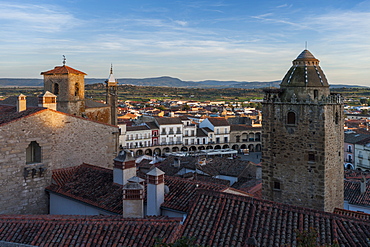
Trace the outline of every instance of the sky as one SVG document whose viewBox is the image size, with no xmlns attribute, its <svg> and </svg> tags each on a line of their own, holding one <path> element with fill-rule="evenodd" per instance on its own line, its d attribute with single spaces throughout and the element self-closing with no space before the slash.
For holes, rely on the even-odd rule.
<svg viewBox="0 0 370 247">
<path fill-rule="evenodd" d="M 115 78 L 141 78 L 169 76 L 188 81 L 210 80 L 263 81 L 281 80 L 290 67 L 294 59 L 307 47 L 320 62 L 330 84 L 349 84 L 370 86 L 370 1 L 340 0 L 283 1 L 279 0 L 202 0 L 65 0 L 61 1 L 47 0 L 14 0 L 0 1 L 0 78 L 42 78 L 40 73 L 62 65 L 63 55 L 66 55 L 66 65 L 87 73 L 87 78 L 107 78 L 112 63 Z"/>
</svg>

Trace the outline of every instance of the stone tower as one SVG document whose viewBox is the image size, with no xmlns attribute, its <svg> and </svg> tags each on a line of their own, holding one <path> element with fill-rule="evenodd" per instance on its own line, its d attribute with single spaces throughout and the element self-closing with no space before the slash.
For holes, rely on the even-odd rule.
<svg viewBox="0 0 370 247">
<path fill-rule="evenodd" d="M 82 116 L 85 111 L 84 80 L 85 73 L 77 70 L 65 65 L 65 58 L 62 66 L 57 66 L 53 69 L 40 74 L 44 76 L 44 92 L 49 91 L 57 96 L 57 110 L 63 112 L 79 116 Z"/>
<path fill-rule="evenodd" d="M 114 76 L 113 75 L 113 69 L 111 65 L 111 67 L 110 74 L 108 79 L 105 81 L 106 85 L 106 104 L 110 105 L 111 109 L 111 124 L 113 125 L 117 125 L 117 111 L 118 91 L 118 83 Z"/>
<path fill-rule="evenodd" d="M 330 94 L 329 85 L 325 76 L 319 65 L 319 60 L 314 57 L 308 50 L 304 50 L 293 62 L 292 66 L 283 79 L 279 89 L 264 89 L 265 95 L 263 102 L 263 119 L 262 126 L 263 136 L 262 140 L 263 146 L 262 154 L 263 192 L 263 197 L 268 200 L 332 212 L 335 207 L 343 208 L 343 147 L 344 143 L 343 124 L 343 105 L 341 96 Z"/>
</svg>

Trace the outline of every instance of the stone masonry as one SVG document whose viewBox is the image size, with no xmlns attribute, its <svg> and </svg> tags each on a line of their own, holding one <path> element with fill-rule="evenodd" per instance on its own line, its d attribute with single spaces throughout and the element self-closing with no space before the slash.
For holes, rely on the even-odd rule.
<svg viewBox="0 0 370 247">
<path fill-rule="evenodd" d="M 263 174 L 263 197 L 268 200 L 332 212 L 335 207 L 343 208 L 343 134 L 343 103 L 340 95 L 330 95 L 325 76 L 318 65 L 318 60 L 306 50 L 293 62 L 292 69 L 288 72 L 281 85 L 280 89 L 265 89 L 265 96 L 263 104 L 263 123 L 262 150 L 263 160 L 262 164 Z"/>
<path fill-rule="evenodd" d="M 52 170 L 80 165 L 83 162 L 95 165 L 111 168 L 113 159 L 116 155 L 117 139 L 118 127 L 100 123 L 48 109 L 45 109 L 29 115 L 0 125 L 0 214 L 44 214 L 48 212 L 48 199 L 44 190 L 46 186 L 50 185 Z M 26 164 L 26 149 L 29 144 L 35 141 L 41 146 L 41 162 Z"/>
</svg>

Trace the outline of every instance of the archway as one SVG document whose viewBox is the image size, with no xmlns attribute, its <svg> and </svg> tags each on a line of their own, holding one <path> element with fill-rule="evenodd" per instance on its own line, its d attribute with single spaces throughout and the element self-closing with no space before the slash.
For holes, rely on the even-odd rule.
<svg viewBox="0 0 370 247">
<path fill-rule="evenodd" d="M 161 152 L 160 148 L 155 148 L 153 153 L 155 154 L 153 155 L 161 156 Z"/>
<path fill-rule="evenodd" d="M 205 150 L 205 147 L 204 146 L 200 146 L 199 145 L 198 150 Z"/>
<path fill-rule="evenodd" d="M 211 146 L 207 146 L 206 149 L 209 150 L 214 148 Z"/>
<path fill-rule="evenodd" d="M 229 148 L 229 145 L 226 144 L 222 146 L 222 149 L 225 149 Z"/>
<path fill-rule="evenodd" d="M 221 146 L 219 145 L 217 145 L 213 148 L 216 149 L 221 149 Z"/>
<path fill-rule="evenodd" d="M 136 151 L 136 157 L 144 155 L 143 154 L 143 150 L 140 149 Z"/>
<path fill-rule="evenodd" d="M 248 145 L 249 152 L 254 152 L 254 146 L 255 145 L 252 144 Z"/>
<path fill-rule="evenodd" d="M 237 150 L 239 149 L 239 146 L 236 144 L 232 146 L 232 149 Z"/>
<path fill-rule="evenodd" d="M 257 144 L 255 148 L 256 153 L 257 152 L 261 152 L 261 144 Z"/>
<path fill-rule="evenodd" d="M 349 169 L 353 170 L 354 168 L 352 164 L 348 163 L 346 164 L 345 165 L 345 169 Z"/>
<path fill-rule="evenodd" d="M 172 152 L 178 152 L 179 150 L 179 148 L 177 147 L 173 147 L 172 150 Z"/>
<path fill-rule="evenodd" d="M 181 151 L 186 152 L 188 151 L 188 148 L 185 146 L 184 145 L 181 149 Z"/>
<path fill-rule="evenodd" d="M 191 146 L 189 149 L 189 151 L 196 151 L 198 149 L 194 146 Z"/>
<path fill-rule="evenodd" d="M 152 155 L 152 150 L 150 149 L 146 149 L 145 151 L 145 155 L 153 156 Z"/>
<path fill-rule="evenodd" d="M 240 147 L 240 149 L 246 149 L 246 147 L 247 149 L 246 144 L 242 144 Z"/>
<path fill-rule="evenodd" d="M 255 134 L 255 141 L 261 141 L 261 132 L 260 134 L 259 132 Z"/>
<path fill-rule="evenodd" d="M 167 147 L 163 149 L 163 153 L 169 153 L 170 152 L 170 148 Z"/>
</svg>

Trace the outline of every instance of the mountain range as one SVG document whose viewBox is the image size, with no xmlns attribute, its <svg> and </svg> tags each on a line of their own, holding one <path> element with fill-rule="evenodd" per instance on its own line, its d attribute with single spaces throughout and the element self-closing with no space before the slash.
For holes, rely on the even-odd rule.
<svg viewBox="0 0 370 247">
<path fill-rule="evenodd" d="M 258 81 L 221 81 L 215 80 L 193 81 L 184 81 L 180 79 L 167 76 L 151 78 L 136 79 L 126 78 L 117 79 L 120 85 L 150 86 L 175 87 L 200 88 L 245 88 L 250 89 L 254 88 L 275 87 L 279 87 L 280 80 L 264 82 Z M 43 79 L 36 79 L 32 78 L 28 79 L 22 78 L 0 78 L 0 87 L 28 87 L 43 86 Z M 89 84 L 104 83 L 105 79 L 97 78 L 85 78 L 85 84 Z M 338 84 L 332 84 L 331 87 L 333 88 L 348 87 L 363 87 L 361 86 Z"/>
</svg>

